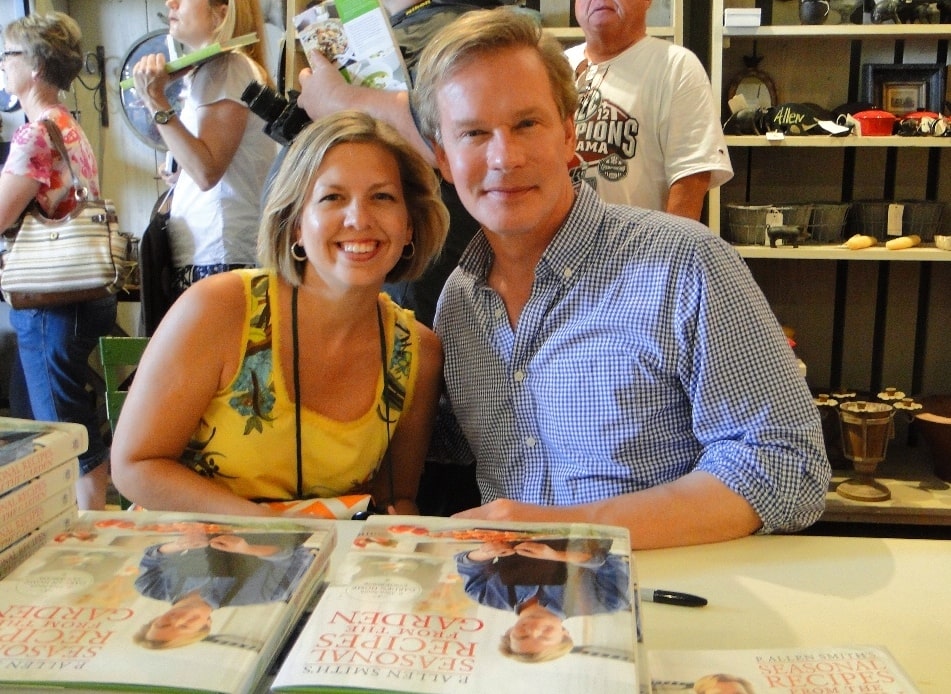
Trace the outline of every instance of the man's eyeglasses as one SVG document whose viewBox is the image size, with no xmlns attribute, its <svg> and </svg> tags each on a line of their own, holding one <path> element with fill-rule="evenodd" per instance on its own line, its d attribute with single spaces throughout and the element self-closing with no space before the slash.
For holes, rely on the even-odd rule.
<svg viewBox="0 0 951 694">
<path fill-rule="evenodd" d="M 0 62 L 3 62 L 8 57 L 24 55 L 25 52 L 21 50 L 8 50 L 0 52 Z"/>
</svg>

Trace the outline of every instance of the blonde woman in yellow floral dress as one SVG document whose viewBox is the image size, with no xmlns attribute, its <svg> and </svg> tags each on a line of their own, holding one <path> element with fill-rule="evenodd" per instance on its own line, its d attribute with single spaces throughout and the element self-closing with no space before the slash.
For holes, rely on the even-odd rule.
<svg viewBox="0 0 951 694">
<path fill-rule="evenodd" d="M 121 493 L 145 508 L 262 515 L 275 512 L 258 502 L 372 493 L 377 509 L 415 514 L 415 496 L 431 431 L 441 378 L 442 354 L 438 338 L 380 290 L 384 282 L 418 277 L 441 247 L 449 220 L 432 169 L 392 128 L 358 112 L 345 112 L 309 125 L 294 141 L 272 185 L 258 237 L 262 269 L 237 270 L 208 278 L 190 287 L 163 320 L 143 356 L 118 423 L 112 449 L 113 480 Z"/>
</svg>

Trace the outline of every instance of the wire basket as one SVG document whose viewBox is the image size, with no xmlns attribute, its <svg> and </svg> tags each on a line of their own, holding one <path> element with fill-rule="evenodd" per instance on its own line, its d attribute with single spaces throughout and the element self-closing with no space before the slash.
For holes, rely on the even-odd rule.
<svg viewBox="0 0 951 694">
<path fill-rule="evenodd" d="M 728 232 L 727 240 L 735 244 L 752 245 L 766 245 L 768 241 L 767 236 L 767 224 L 768 216 L 771 211 L 779 211 L 782 215 L 782 225 L 798 227 L 801 232 L 806 230 L 809 223 L 812 205 L 804 204 L 772 205 L 749 205 L 733 203 L 727 203 Z"/>
<path fill-rule="evenodd" d="M 880 200 L 858 201 L 852 203 L 852 216 L 853 230 L 855 234 L 871 236 L 880 241 L 885 240 L 887 227 L 889 201 Z"/>
<path fill-rule="evenodd" d="M 810 221 L 812 212 L 814 205 L 810 204 L 785 204 L 772 206 L 783 214 L 783 225 L 798 227 L 801 232 L 806 232 Z"/>
<path fill-rule="evenodd" d="M 903 235 L 918 235 L 923 242 L 933 241 L 936 231 L 940 230 L 940 226 L 945 205 L 941 202 L 931 201 L 919 201 L 901 201 L 904 206 L 903 217 Z"/>
<path fill-rule="evenodd" d="M 766 218 L 770 209 L 770 205 L 748 205 L 730 203 L 726 204 L 728 221 L 728 233 L 726 240 L 736 244 L 753 245 L 764 245 L 766 241 Z"/>
<path fill-rule="evenodd" d="M 851 207 L 849 203 L 818 203 L 813 205 L 808 227 L 811 242 L 822 243 L 837 243 L 842 240 L 843 232 L 849 211 Z"/>
</svg>

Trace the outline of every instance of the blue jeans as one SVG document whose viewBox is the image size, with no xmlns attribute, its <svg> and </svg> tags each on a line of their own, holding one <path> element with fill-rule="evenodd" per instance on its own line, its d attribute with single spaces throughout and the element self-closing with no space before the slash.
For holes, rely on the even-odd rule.
<svg viewBox="0 0 951 694">
<path fill-rule="evenodd" d="M 94 398 L 87 389 L 88 360 L 100 337 L 110 333 L 115 324 L 117 309 L 115 297 L 42 309 L 11 309 L 10 322 L 17 334 L 18 350 L 34 419 L 45 421 L 63 421 L 79 423 L 87 428 L 90 447 L 79 459 L 81 473 L 85 474 L 99 465 L 106 456 L 107 448 L 102 436 L 100 420 Z"/>
</svg>

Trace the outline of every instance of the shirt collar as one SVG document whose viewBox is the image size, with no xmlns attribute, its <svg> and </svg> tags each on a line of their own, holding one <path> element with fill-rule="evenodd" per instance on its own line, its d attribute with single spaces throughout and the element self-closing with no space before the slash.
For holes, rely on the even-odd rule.
<svg viewBox="0 0 951 694">
<path fill-rule="evenodd" d="M 595 250 L 606 207 L 595 191 L 583 183 L 576 190 L 576 196 L 568 215 L 539 261 L 534 273 L 539 277 L 560 279 L 565 285 L 573 283 L 583 270 L 589 257 Z M 480 230 L 472 240 L 460 259 L 459 264 L 462 270 L 473 277 L 477 286 L 484 285 L 492 263 L 493 253 L 484 231 Z"/>
</svg>

